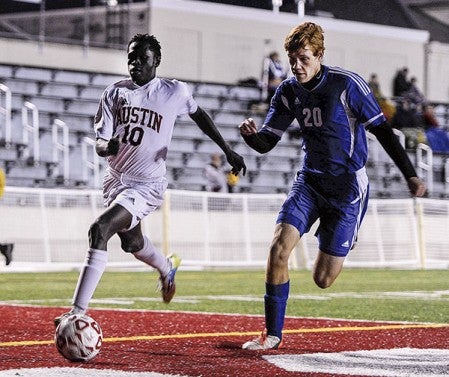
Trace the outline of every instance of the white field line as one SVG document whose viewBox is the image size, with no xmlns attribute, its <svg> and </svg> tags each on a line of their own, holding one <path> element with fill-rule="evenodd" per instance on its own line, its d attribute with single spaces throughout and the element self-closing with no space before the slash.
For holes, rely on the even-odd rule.
<svg viewBox="0 0 449 377">
<path fill-rule="evenodd" d="M 34 377 L 40 377 L 44 376 L 49 377 L 184 377 L 180 375 L 163 374 L 152 372 L 134 372 L 117 370 L 107 369 L 99 369 L 71 367 L 54 367 L 52 368 L 23 368 L 0 371 L 0 377 L 15 377 L 19 376 Z"/>
<path fill-rule="evenodd" d="M 443 291 L 414 291 L 392 292 L 351 292 L 329 293 L 324 293 L 320 295 L 310 295 L 306 294 L 300 295 L 290 295 L 289 300 L 312 300 L 319 301 L 345 298 L 366 300 L 367 299 L 377 299 L 402 300 L 406 299 L 428 301 L 449 301 L 449 290 Z M 193 296 L 176 296 L 173 301 L 178 303 L 195 304 L 205 301 L 220 301 L 263 302 L 263 296 L 241 295 L 197 295 Z M 137 302 L 160 302 L 160 297 L 112 297 L 101 299 L 92 299 L 91 304 L 101 304 L 129 306 Z M 70 302 L 70 299 L 46 299 L 24 300 L 8 300 L 0 301 L 0 304 L 33 304 L 57 302 Z"/>
</svg>

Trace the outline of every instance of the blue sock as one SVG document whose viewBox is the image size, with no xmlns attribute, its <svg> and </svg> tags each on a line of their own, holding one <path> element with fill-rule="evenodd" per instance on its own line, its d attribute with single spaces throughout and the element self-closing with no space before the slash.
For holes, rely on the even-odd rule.
<svg viewBox="0 0 449 377">
<path fill-rule="evenodd" d="M 265 318 L 267 333 L 267 335 L 274 335 L 281 339 L 282 339 L 282 330 L 284 325 L 284 321 L 288 296 L 289 296 L 289 281 L 283 284 L 275 285 L 266 282 L 266 293 L 264 297 L 265 305 Z"/>
</svg>

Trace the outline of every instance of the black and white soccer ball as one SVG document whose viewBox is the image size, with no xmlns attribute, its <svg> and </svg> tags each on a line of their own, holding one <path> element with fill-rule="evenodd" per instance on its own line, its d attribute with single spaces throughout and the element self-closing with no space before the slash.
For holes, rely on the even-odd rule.
<svg viewBox="0 0 449 377">
<path fill-rule="evenodd" d="M 85 314 L 73 314 L 62 319 L 56 329 L 54 339 L 57 350 L 67 359 L 71 361 L 86 362 L 94 358 L 100 351 L 102 345 L 103 337 L 102 330 L 99 324 L 92 318 Z"/>
</svg>

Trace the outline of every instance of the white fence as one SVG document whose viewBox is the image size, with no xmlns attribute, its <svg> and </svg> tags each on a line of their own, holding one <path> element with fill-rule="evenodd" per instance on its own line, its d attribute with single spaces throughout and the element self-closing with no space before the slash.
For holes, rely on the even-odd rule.
<svg viewBox="0 0 449 377">
<path fill-rule="evenodd" d="M 143 228 L 155 245 L 165 252 L 177 252 L 183 259 L 183 266 L 195 268 L 220 267 L 264 267 L 277 213 L 285 195 L 245 194 L 217 194 L 198 192 L 167 190 L 164 206 L 144 220 Z M 4 197 L 0 201 L 0 242 L 13 242 L 15 246 L 13 263 L 9 267 L 0 266 L 1 271 L 28 270 L 32 271 L 75 268 L 81 264 L 88 246 L 87 234 L 90 223 L 103 209 L 101 192 L 97 190 L 72 190 L 38 189 L 7 187 Z M 358 245 L 350 254 L 346 262 L 346 267 L 437 268 L 449 268 L 449 201 L 428 199 L 372 199 L 359 236 Z M 304 237 L 291 259 L 291 268 L 311 268 L 318 247 L 313 228 L 309 234 Z M 114 236 L 109 243 L 109 267 L 142 266 L 132 256 L 121 251 L 118 237 Z"/>
</svg>

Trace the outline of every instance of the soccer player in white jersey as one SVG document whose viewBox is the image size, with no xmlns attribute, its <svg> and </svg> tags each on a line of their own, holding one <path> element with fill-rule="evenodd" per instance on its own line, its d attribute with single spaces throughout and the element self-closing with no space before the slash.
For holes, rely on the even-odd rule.
<svg viewBox="0 0 449 377">
<path fill-rule="evenodd" d="M 158 77 L 155 72 L 161 61 L 161 46 L 156 38 L 147 34 L 137 34 L 128 43 L 128 69 L 130 78 L 115 83 L 106 88 L 102 96 L 95 119 L 96 149 L 98 155 L 107 158 L 108 166 L 106 170 L 103 185 L 104 202 L 107 209 L 94 221 L 89 230 L 89 249 L 74 293 L 72 310 L 55 319 L 55 324 L 59 323 L 62 317 L 71 313 L 85 313 L 107 264 L 107 242 L 115 233 L 120 237 L 122 250 L 158 270 L 163 301 L 169 303 L 175 293 L 175 274 L 180 262 L 179 257 L 172 255 L 167 258 L 153 246 L 149 238 L 142 234 L 140 222 L 144 217 L 153 212 L 162 204 L 164 192 L 167 188 L 166 171 L 166 158 L 177 116 L 187 113 L 194 120 L 201 130 L 221 148 L 235 175 L 241 171 L 245 175 L 246 167 L 243 158 L 229 147 L 207 113 L 197 105 L 186 83 Z"/>
<path fill-rule="evenodd" d="M 249 146 L 260 153 L 266 153 L 276 145 L 293 120 L 297 120 L 300 126 L 305 154 L 303 164 L 279 213 L 267 261 L 265 305 L 265 329 L 261 336 L 244 344 L 243 349 L 256 350 L 277 349 L 281 344 L 285 314 L 289 291 L 288 261 L 291 251 L 316 220 L 321 220 L 316 235 L 320 244 L 313 271 L 313 280 L 322 289 L 330 287 L 340 273 L 346 256 L 354 245 L 359 227 L 367 208 L 368 194 L 368 180 L 365 168 L 367 157 L 366 130 L 374 134 L 405 177 L 412 196 L 422 197 L 426 190 L 424 183 L 419 179 L 405 151 L 388 125 L 367 83 L 357 74 L 338 68 L 323 65 L 324 39 L 322 27 L 307 21 L 292 29 L 286 38 L 284 46 L 288 56 L 293 76 L 280 84 L 271 102 L 264 124 L 260 130 L 251 117 L 240 124 L 240 133 Z"/>
</svg>

